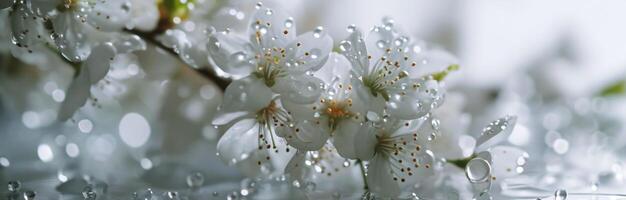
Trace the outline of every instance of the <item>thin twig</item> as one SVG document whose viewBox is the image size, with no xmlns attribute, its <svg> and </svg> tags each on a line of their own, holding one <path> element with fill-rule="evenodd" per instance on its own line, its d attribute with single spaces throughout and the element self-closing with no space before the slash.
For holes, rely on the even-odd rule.
<svg viewBox="0 0 626 200">
<path fill-rule="evenodd" d="M 224 91 L 231 81 L 230 79 L 218 76 L 215 70 L 213 70 L 212 66 L 208 66 L 200 68 L 196 68 L 186 65 L 201 75 L 205 77 L 216 84 L 220 88 Z M 164 45 L 156 39 L 156 34 L 149 32 L 145 32 L 134 30 L 125 29 L 125 32 L 129 33 L 134 34 L 140 37 L 144 40 L 164 50 L 180 59 L 179 54 L 172 48 L 168 47 Z"/>
<path fill-rule="evenodd" d="M 369 188 L 366 176 L 366 173 L 365 168 L 363 164 L 363 161 L 359 159 L 359 160 L 355 161 L 359 164 L 361 172 L 362 178 L 364 182 L 364 189 L 367 191 Z"/>
</svg>

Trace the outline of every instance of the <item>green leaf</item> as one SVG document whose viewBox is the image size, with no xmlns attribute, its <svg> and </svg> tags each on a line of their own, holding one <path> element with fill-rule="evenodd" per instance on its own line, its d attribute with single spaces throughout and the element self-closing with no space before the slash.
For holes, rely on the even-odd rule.
<svg viewBox="0 0 626 200">
<path fill-rule="evenodd" d="M 621 80 L 619 81 L 614 83 L 602 89 L 600 93 L 599 92 L 599 96 L 605 97 L 617 95 L 622 95 L 626 93 L 626 80 Z"/>
</svg>

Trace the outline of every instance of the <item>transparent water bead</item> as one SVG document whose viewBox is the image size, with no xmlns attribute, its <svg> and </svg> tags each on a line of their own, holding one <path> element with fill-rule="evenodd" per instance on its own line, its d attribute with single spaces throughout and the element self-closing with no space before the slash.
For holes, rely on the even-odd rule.
<svg viewBox="0 0 626 200">
<path fill-rule="evenodd" d="M 470 182 L 474 193 L 478 193 L 485 192 L 490 190 L 491 184 L 492 171 L 491 164 L 486 160 L 480 157 L 476 157 L 468 162 L 465 168 L 466 177 Z"/>
<path fill-rule="evenodd" d="M 91 186 L 87 186 L 83 189 L 82 193 L 83 199 L 86 200 L 95 200 L 97 198 L 97 194 L 96 193 L 92 188 Z"/>
<path fill-rule="evenodd" d="M 567 191 L 563 189 L 559 189 L 555 191 L 554 195 L 554 199 L 557 200 L 566 200 L 567 196 Z"/>
<path fill-rule="evenodd" d="M 322 35 L 324 30 L 322 26 L 319 26 L 315 28 L 313 32 L 313 36 L 316 38 L 320 38 Z"/>
<path fill-rule="evenodd" d="M 189 175 L 188 175 L 186 179 L 186 184 L 187 182 L 188 187 L 192 188 L 196 188 L 202 186 L 204 182 L 204 178 L 203 174 L 199 173 L 194 173 Z"/>
<path fill-rule="evenodd" d="M 8 184 L 8 191 L 11 192 L 17 192 L 19 191 L 21 187 L 21 183 L 18 181 L 9 181 Z"/>
<path fill-rule="evenodd" d="M 23 194 L 24 199 L 27 200 L 34 200 L 36 196 L 36 193 L 34 191 L 30 190 L 26 191 Z"/>
<path fill-rule="evenodd" d="M 473 197 L 473 200 L 491 200 L 493 199 L 491 195 L 489 194 L 491 193 L 486 192 L 482 192 L 478 194 Z"/>
</svg>

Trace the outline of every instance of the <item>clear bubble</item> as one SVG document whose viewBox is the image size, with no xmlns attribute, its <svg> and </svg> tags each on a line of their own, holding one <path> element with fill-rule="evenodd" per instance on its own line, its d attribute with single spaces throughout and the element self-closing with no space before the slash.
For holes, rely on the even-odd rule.
<svg viewBox="0 0 626 200">
<path fill-rule="evenodd" d="M 292 17 L 290 17 L 286 20 L 285 21 L 284 26 L 288 28 L 291 28 L 293 25 L 294 21 Z"/>
<path fill-rule="evenodd" d="M 348 25 L 346 30 L 350 33 L 354 32 L 355 30 L 356 32 L 356 25 L 352 24 L 349 25 L 349 27 Z"/>
<path fill-rule="evenodd" d="M 30 190 L 26 191 L 23 194 L 24 199 L 27 200 L 34 200 L 36 196 L 36 193 L 34 191 Z"/>
<path fill-rule="evenodd" d="M 204 175 L 200 173 L 194 173 L 187 176 L 186 180 L 188 187 L 192 188 L 196 188 L 202 186 L 204 183 Z"/>
<path fill-rule="evenodd" d="M 319 26 L 315 28 L 313 32 L 313 36 L 316 38 L 320 38 L 322 36 L 323 30 L 324 30 L 322 26 Z"/>
<path fill-rule="evenodd" d="M 86 200 L 95 200 L 97 196 L 97 193 L 93 190 L 91 186 L 85 186 L 82 192 L 83 199 Z"/>
<path fill-rule="evenodd" d="M 339 48 L 341 52 L 345 52 L 351 50 L 352 46 L 350 42 L 348 41 L 341 41 L 339 44 Z"/>
<path fill-rule="evenodd" d="M 18 181 L 9 181 L 7 185 L 8 185 L 8 191 L 11 192 L 17 192 L 19 191 L 21 187 L 21 183 Z"/>
<path fill-rule="evenodd" d="M 466 166 L 465 171 L 467 177 L 470 182 L 474 183 L 487 182 L 491 175 L 491 165 L 485 159 L 479 158 L 474 158 L 468 162 Z"/>
<path fill-rule="evenodd" d="M 554 195 L 554 199 L 557 200 L 566 200 L 567 198 L 567 191 L 563 189 L 559 189 L 555 191 Z"/>
</svg>

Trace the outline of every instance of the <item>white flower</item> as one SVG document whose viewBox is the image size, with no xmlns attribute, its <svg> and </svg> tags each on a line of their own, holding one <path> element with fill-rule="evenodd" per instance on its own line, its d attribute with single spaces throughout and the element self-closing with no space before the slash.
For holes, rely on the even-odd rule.
<svg viewBox="0 0 626 200">
<path fill-rule="evenodd" d="M 369 189 L 373 192 L 386 197 L 395 197 L 399 195 L 403 189 L 414 185 L 425 177 L 433 174 L 434 155 L 428 148 L 428 137 L 433 131 L 437 131 L 431 125 L 431 119 L 427 115 L 418 119 L 412 120 L 390 120 L 384 119 L 382 123 L 374 123 L 368 122 L 369 126 L 363 126 L 360 131 L 359 136 L 355 137 L 355 151 L 358 157 L 362 160 L 370 161 L 367 168 L 367 178 Z"/>
<path fill-rule="evenodd" d="M 73 62 L 78 62 L 84 60 L 90 52 L 93 41 L 89 41 L 89 37 L 94 37 L 94 33 L 98 31 L 112 31 L 121 30 L 128 21 L 131 3 L 127 0 L 114 0 L 98 1 L 76 0 L 66 0 L 61 3 L 57 4 L 57 12 L 53 12 L 46 16 L 49 20 L 45 26 L 50 29 L 50 36 L 54 41 L 62 55 L 67 59 Z M 96 40 L 99 38 L 94 38 L 91 40 Z"/>
<path fill-rule="evenodd" d="M 295 142 L 294 147 L 303 150 L 316 150 L 320 148 L 332 134 L 334 146 L 337 150 L 339 154 L 346 158 L 355 158 L 354 147 L 354 137 L 365 118 L 366 111 L 377 107 L 368 103 L 370 99 L 363 99 L 357 94 L 359 90 L 364 90 L 361 83 L 353 80 L 350 71 L 352 66 L 344 56 L 331 52 L 328 62 L 319 70 L 311 75 L 321 80 L 319 86 L 323 90 L 318 100 L 308 104 L 303 104 L 295 103 L 285 99 L 283 102 L 284 107 L 297 119 L 295 125 L 302 124 L 307 124 L 312 128 L 304 129 L 297 126 L 292 128 L 286 127 L 282 131 L 288 133 L 295 132 L 308 138 L 312 138 L 308 142 L 312 148 L 303 148 Z M 377 108 L 382 111 L 383 105 Z"/>
<path fill-rule="evenodd" d="M 278 137 L 277 132 L 277 128 L 281 126 L 287 126 L 291 119 L 288 113 L 281 106 L 279 100 L 273 97 L 274 95 L 270 89 L 266 87 L 262 80 L 251 76 L 245 78 L 233 81 L 226 89 L 221 107 L 219 107 L 216 118 L 212 121 L 214 125 L 226 125 L 230 126 L 218 142 L 217 147 L 220 158 L 230 165 L 241 164 L 237 166 L 245 166 L 267 170 L 275 170 L 263 173 L 266 174 L 273 172 L 280 172 L 284 167 L 293 153 L 282 138 Z M 249 176 L 256 176 L 260 174 L 254 170 L 245 170 Z M 281 160 L 284 156 L 286 160 Z"/>
<path fill-rule="evenodd" d="M 139 37 L 132 35 L 134 36 L 123 36 L 112 42 L 108 42 L 94 47 L 89 56 L 85 61 L 83 61 L 76 76 L 70 85 L 66 93 L 67 95 L 65 99 L 62 103 L 57 118 L 58 120 L 63 121 L 71 117 L 79 108 L 83 106 L 91 94 L 90 90 L 92 85 L 96 84 L 106 76 L 110 67 L 110 62 L 114 59 L 116 55 L 130 53 L 136 50 L 143 50 L 146 48 L 146 44 Z"/>
<path fill-rule="evenodd" d="M 296 37 L 296 25 L 292 18 L 281 12 L 267 8 L 263 9 L 259 8 L 251 20 L 248 32 L 249 40 L 241 38 L 228 31 L 220 32 L 212 34 L 209 39 L 208 49 L 213 62 L 224 71 L 236 78 L 248 76 L 253 76 L 261 80 L 263 84 L 274 92 L 281 95 L 280 99 L 286 99 L 293 102 L 304 103 L 310 103 L 318 98 L 320 91 L 317 78 L 307 77 L 306 72 L 317 70 L 325 63 L 332 48 L 332 40 L 321 27 L 315 30 Z"/>
<path fill-rule="evenodd" d="M 441 51 L 427 50 L 425 46 L 417 43 L 401 33 L 395 28 L 392 20 L 386 19 L 383 26 L 374 27 L 367 38 L 363 39 L 361 32 L 354 26 L 347 27 L 351 35 L 339 44 L 339 50 L 349 59 L 353 66 L 353 73 L 362 81 L 364 86 L 368 88 L 369 92 L 360 95 L 372 95 L 382 102 L 386 102 L 388 114 L 394 117 L 404 119 L 415 119 L 428 113 L 432 109 L 437 107 L 442 103 L 444 92 L 439 82 L 440 77 L 430 76 L 434 72 L 446 73 L 451 70 L 455 69 L 454 59 L 446 53 Z"/>
<path fill-rule="evenodd" d="M 285 173 L 287 174 L 303 188 L 308 190 L 315 186 L 315 191 L 326 192 L 347 192 L 352 193 L 356 190 L 363 188 L 363 181 L 361 177 L 359 166 L 350 161 L 340 156 L 332 145 L 328 142 L 325 146 L 317 151 L 304 151 L 298 150 L 297 152 L 289 162 L 285 169 Z"/>
</svg>

